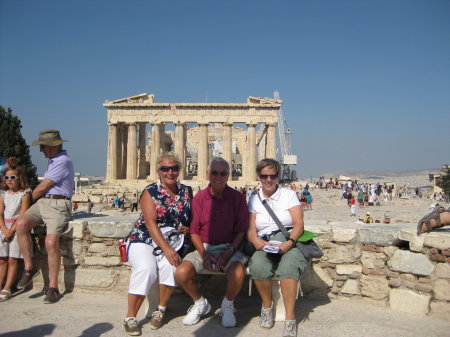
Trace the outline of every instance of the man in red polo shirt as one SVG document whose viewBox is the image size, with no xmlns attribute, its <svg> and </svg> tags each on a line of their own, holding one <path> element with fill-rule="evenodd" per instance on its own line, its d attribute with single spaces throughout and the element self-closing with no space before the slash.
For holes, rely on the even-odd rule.
<svg viewBox="0 0 450 337">
<path fill-rule="evenodd" d="M 189 308 L 188 313 L 183 320 L 183 324 L 190 325 L 198 323 L 201 317 L 209 313 L 211 307 L 207 300 L 203 297 L 198 288 L 195 280 L 197 273 L 204 269 L 214 272 L 225 271 L 227 278 L 227 290 L 221 305 L 222 326 L 227 327 L 234 327 L 236 323 L 234 300 L 242 286 L 244 278 L 244 265 L 248 259 L 239 249 L 248 227 L 248 211 L 245 196 L 227 185 L 230 169 L 228 162 L 221 158 L 216 157 L 210 162 L 207 173 L 210 182 L 207 188 L 197 193 L 192 202 L 193 219 L 190 228 L 191 238 L 196 250 L 186 256 L 176 271 L 176 278 L 178 282 L 194 301 L 194 305 Z"/>
</svg>

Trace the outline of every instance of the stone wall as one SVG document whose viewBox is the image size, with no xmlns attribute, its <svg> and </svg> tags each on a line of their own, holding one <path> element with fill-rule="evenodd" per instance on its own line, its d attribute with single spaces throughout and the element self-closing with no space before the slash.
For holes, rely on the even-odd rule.
<svg viewBox="0 0 450 337">
<path fill-rule="evenodd" d="M 314 259 L 302 278 L 302 288 L 305 295 L 311 298 L 326 296 L 330 298 L 342 298 L 357 297 L 373 304 L 409 313 L 450 320 L 450 231 L 446 229 L 419 236 L 415 234 L 415 224 L 376 225 L 359 225 L 348 223 L 325 223 L 305 226 L 309 230 L 322 233 L 316 240 L 324 252 L 322 259 Z M 63 267 L 60 276 L 61 289 L 72 290 L 115 292 L 127 292 L 130 271 L 129 265 L 120 261 L 117 242 L 128 234 L 137 216 L 102 217 L 78 219 L 71 222 L 72 228 L 61 240 L 61 249 L 63 256 Z M 45 252 L 42 248 L 42 234 L 38 234 L 36 239 L 35 256 L 38 264 L 45 269 Z M 45 279 L 41 278 L 38 282 L 43 283 Z"/>
</svg>

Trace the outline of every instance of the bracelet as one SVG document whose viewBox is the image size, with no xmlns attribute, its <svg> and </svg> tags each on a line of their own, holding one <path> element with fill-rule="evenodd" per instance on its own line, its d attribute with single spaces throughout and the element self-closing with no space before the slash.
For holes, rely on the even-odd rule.
<svg viewBox="0 0 450 337">
<path fill-rule="evenodd" d="M 289 238 L 288 241 L 292 241 L 294 247 L 296 245 L 296 241 L 292 238 Z"/>
</svg>

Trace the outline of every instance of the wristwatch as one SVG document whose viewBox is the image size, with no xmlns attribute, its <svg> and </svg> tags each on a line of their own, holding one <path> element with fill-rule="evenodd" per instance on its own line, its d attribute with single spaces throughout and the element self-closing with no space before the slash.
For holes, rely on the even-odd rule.
<svg viewBox="0 0 450 337">
<path fill-rule="evenodd" d="M 289 238 L 288 241 L 292 241 L 293 245 L 294 246 L 295 246 L 296 242 L 293 238 Z"/>
</svg>

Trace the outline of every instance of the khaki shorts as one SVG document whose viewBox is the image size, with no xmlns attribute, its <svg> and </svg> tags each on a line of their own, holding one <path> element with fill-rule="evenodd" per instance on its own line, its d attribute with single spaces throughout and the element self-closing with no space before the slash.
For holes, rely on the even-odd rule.
<svg viewBox="0 0 450 337">
<path fill-rule="evenodd" d="M 66 231 L 69 222 L 71 217 L 72 202 L 70 200 L 62 199 L 51 199 L 41 198 L 24 213 L 31 217 L 35 223 L 42 226 L 46 225 L 47 229 L 47 234 L 61 234 Z"/>
<path fill-rule="evenodd" d="M 190 253 L 182 260 L 184 261 L 188 261 L 192 263 L 197 273 L 200 273 L 203 269 L 203 260 L 197 250 Z M 211 245 L 203 242 L 203 244 L 207 253 L 214 256 L 218 255 L 228 249 L 229 249 L 230 245 L 229 243 L 220 244 L 216 245 Z M 237 250 L 232 256 L 224 268 L 225 273 L 231 264 L 235 262 L 239 262 L 244 265 L 248 262 L 248 257 L 239 250 Z"/>
</svg>

